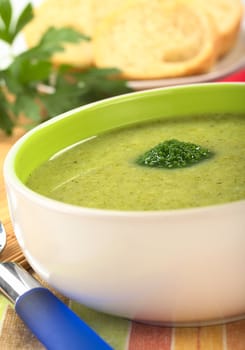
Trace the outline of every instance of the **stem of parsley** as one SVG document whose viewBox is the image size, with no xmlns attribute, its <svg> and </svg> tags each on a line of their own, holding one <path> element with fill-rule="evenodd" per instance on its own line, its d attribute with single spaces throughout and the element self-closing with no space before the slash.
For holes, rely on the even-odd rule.
<svg viewBox="0 0 245 350">
<path fill-rule="evenodd" d="M 22 114 L 28 122 L 24 126 L 29 128 L 68 110 L 90 102 L 131 91 L 124 80 L 112 79 L 120 72 L 115 68 L 105 69 L 89 68 L 83 71 L 78 72 L 70 65 L 62 65 L 56 68 L 52 63 L 52 57 L 54 53 L 64 50 L 64 44 L 69 42 L 76 43 L 86 40 L 91 40 L 87 37 L 71 28 L 64 28 L 58 29 L 51 27 L 46 32 L 37 45 L 11 58 L 12 62 L 7 67 L 0 69 L 0 128 L 7 134 L 11 134 L 15 126 L 22 125 Z M 33 9 L 31 4 L 28 3 L 15 21 L 13 15 L 13 9 L 10 0 L 0 0 L 0 40 L 9 46 L 10 52 L 18 35 L 26 24 L 30 22 L 33 17 Z"/>
</svg>

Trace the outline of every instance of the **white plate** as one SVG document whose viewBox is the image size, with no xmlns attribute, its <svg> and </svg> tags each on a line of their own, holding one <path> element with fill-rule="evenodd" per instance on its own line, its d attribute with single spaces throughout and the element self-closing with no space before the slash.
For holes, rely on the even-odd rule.
<svg viewBox="0 0 245 350">
<path fill-rule="evenodd" d="M 226 55 L 215 64 L 210 72 L 199 75 L 195 75 L 177 78 L 173 78 L 153 80 L 135 80 L 129 81 L 129 86 L 135 90 L 140 90 L 156 88 L 169 86 L 176 85 L 198 83 L 212 81 L 220 79 L 228 75 L 233 73 L 243 67 L 245 67 L 245 19 L 244 19 L 239 36 L 235 45 L 233 49 Z"/>
</svg>

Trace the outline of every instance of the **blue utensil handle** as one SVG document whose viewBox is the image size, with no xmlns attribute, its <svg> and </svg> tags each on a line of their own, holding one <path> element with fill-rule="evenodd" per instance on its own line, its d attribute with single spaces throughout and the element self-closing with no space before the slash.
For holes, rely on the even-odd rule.
<svg viewBox="0 0 245 350">
<path fill-rule="evenodd" d="M 101 338 L 84 322 L 70 309 L 53 294 L 48 289 L 40 287 L 32 289 L 20 296 L 17 300 L 15 305 L 15 309 L 17 313 L 24 322 L 40 341 L 49 350 L 111 350 L 113 348 L 109 345 Z"/>
</svg>

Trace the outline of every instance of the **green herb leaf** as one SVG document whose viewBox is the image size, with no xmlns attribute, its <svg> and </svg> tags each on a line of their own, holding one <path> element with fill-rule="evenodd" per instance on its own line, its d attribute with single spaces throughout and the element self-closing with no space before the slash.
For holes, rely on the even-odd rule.
<svg viewBox="0 0 245 350">
<path fill-rule="evenodd" d="M 6 31 L 8 31 L 9 27 L 11 22 L 12 10 L 11 4 L 9 0 L 1 0 L 0 3 L 0 17 L 4 25 Z"/>
<path fill-rule="evenodd" d="M 57 115 L 79 106 L 82 104 L 81 101 L 82 89 L 79 88 L 76 83 L 72 83 L 67 80 L 64 76 L 58 74 L 54 93 L 48 94 L 40 94 L 39 97 L 46 111 L 45 119 L 49 119 Z"/>
<path fill-rule="evenodd" d="M 4 29 L 6 28 L 0 28 L 0 40 L 7 41 L 5 42 L 9 42 L 11 41 L 9 37 L 8 31 L 6 30 Z"/>
<path fill-rule="evenodd" d="M 136 160 L 137 164 L 152 167 L 173 169 L 176 168 L 181 168 L 189 166 L 211 157 L 214 154 L 206 148 L 194 144 L 189 142 L 184 142 L 173 139 L 162 142 L 157 145 L 142 155 Z"/>
<path fill-rule="evenodd" d="M 14 61 L 14 62 L 9 68 L 9 74 L 11 74 L 17 80 L 22 84 L 31 83 L 35 84 L 33 83 L 40 81 L 48 79 L 50 75 L 52 70 L 52 66 L 51 62 L 47 61 L 29 60 L 18 59 Z"/>
<path fill-rule="evenodd" d="M 11 4 L 9 0 L 1 0 L 0 3 L 0 40 L 7 41 L 5 42 L 11 43 L 12 37 L 10 30 L 11 19 L 12 15 L 12 9 Z"/>
<path fill-rule="evenodd" d="M 126 81 L 115 78 L 119 75 L 119 70 L 114 68 L 101 69 L 95 68 L 90 68 L 85 71 L 80 73 L 76 73 L 76 77 L 78 81 L 78 85 L 85 87 L 83 93 L 83 97 L 87 102 L 94 102 L 94 101 L 130 92 L 133 90 L 128 87 Z"/>
<path fill-rule="evenodd" d="M 52 56 L 54 52 L 64 51 L 64 43 L 77 43 L 81 41 L 82 40 L 91 40 L 86 36 L 78 32 L 71 28 L 56 28 L 50 27 L 52 28 L 49 28 L 41 39 L 38 45 L 37 45 L 35 54 L 40 58 L 48 58 Z"/>
<path fill-rule="evenodd" d="M 3 129 L 7 135 L 10 135 L 12 131 L 14 124 L 9 114 L 9 112 L 7 108 L 7 105 L 5 95 L 0 91 L 0 129 Z"/>
<path fill-rule="evenodd" d="M 1 0 L 0 3 L 0 21 L 1 19 L 3 24 L 2 27 L 0 22 L 0 39 L 5 41 L 11 45 L 14 41 L 17 35 L 23 28 L 33 17 L 33 13 L 32 6 L 31 4 L 27 4 L 15 22 L 13 19 L 13 11 L 12 7 L 11 2 L 10 0 Z"/>
<path fill-rule="evenodd" d="M 1 74 L 3 78 L 2 81 L 2 86 L 6 86 L 4 87 L 8 90 L 6 91 L 9 92 L 15 95 L 22 93 L 23 89 L 23 87 L 20 81 L 14 76 L 10 70 L 7 70 L 3 71 L 2 74 Z M 6 97 L 6 102 L 8 102 L 8 100 Z M 0 84 L 0 88 L 1 90 L 1 86 Z M 1 77 L 0 79 L 1 81 Z"/>
<path fill-rule="evenodd" d="M 21 31 L 26 24 L 30 22 L 33 17 L 33 9 L 31 4 L 29 3 L 23 10 L 18 19 L 17 20 L 14 31 L 13 32 L 13 39 L 15 38 L 17 34 Z"/>
<path fill-rule="evenodd" d="M 36 125 L 44 120 L 51 118 L 61 113 L 79 106 L 99 99 L 124 93 L 131 91 L 127 86 L 126 81 L 115 79 L 118 74 L 118 69 L 100 69 L 92 68 L 79 72 L 70 65 L 62 65 L 57 68 L 54 67 L 51 60 L 53 55 L 57 52 L 63 51 L 65 43 L 78 43 L 85 40 L 91 39 L 71 28 L 54 28 L 50 27 L 44 34 L 37 45 L 19 54 L 5 70 L 0 71 L 0 128 L 4 130 L 7 134 L 11 133 L 14 127 L 18 124 L 20 115 L 24 115 L 29 122 L 28 127 Z M 12 45 L 13 41 L 19 32 L 33 17 L 32 5 L 28 4 L 22 12 L 14 25 L 12 15 L 12 8 L 9 0 L 0 0 L 0 37 Z M 1 28 L 1 18 L 3 26 Z"/>
<path fill-rule="evenodd" d="M 30 119 L 36 123 L 34 124 L 41 122 L 40 108 L 37 103 L 33 98 L 32 96 L 29 96 L 26 94 L 27 95 L 17 96 L 16 100 L 14 104 L 14 110 L 16 114 L 18 114 L 24 111 L 26 112 L 26 117 Z"/>
</svg>

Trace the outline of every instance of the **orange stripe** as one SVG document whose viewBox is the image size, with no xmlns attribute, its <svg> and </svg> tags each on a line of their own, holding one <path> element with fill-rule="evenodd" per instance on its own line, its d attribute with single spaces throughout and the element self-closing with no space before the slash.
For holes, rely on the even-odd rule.
<svg viewBox="0 0 245 350">
<path fill-rule="evenodd" d="M 232 323 L 226 325 L 227 347 L 227 350 L 244 350 L 245 348 L 245 320 L 241 321 Z"/>
<path fill-rule="evenodd" d="M 223 350 L 224 340 L 224 333 L 225 329 L 224 326 L 212 326 L 208 327 L 201 327 L 200 330 L 199 349 L 202 350 Z"/>
<path fill-rule="evenodd" d="M 128 350 L 159 350 L 157 349 L 166 350 L 171 350 L 172 329 L 167 327 L 163 327 L 153 326 L 142 324 L 136 322 L 132 322 L 132 326 L 130 334 Z"/>
<path fill-rule="evenodd" d="M 199 328 L 193 328 L 175 328 L 174 333 L 174 343 L 173 350 L 199 350 Z"/>
</svg>

